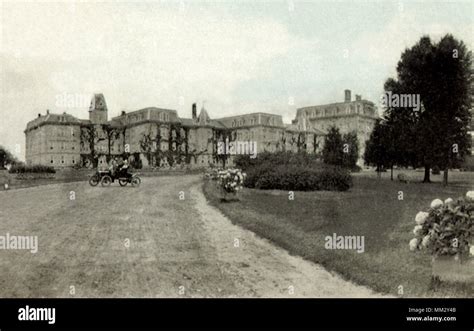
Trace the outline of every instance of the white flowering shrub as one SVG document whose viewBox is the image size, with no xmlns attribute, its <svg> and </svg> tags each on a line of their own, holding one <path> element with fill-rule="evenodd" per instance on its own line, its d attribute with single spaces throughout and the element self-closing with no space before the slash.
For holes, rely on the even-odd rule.
<svg viewBox="0 0 474 331">
<path fill-rule="evenodd" d="M 214 180 L 218 180 L 219 178 L 219 172 L 225 170 L 221 168 L 213 168 L 206 172 L 204 176 L 207 179 Z"/>
<path fill-rule="evenodd" d="M 437 199 L 433 200 L 427 213 L 421 210 L 415 217 L 415 225 L 413 232 L 415 236 L 409 243 L 410 250 L 426 250 L 435 256 L 444 255 L 474 255 L 474 191 L 468 191 L 466 196 L 455 201 L 449 198 L 444 201 Z"/>
<path fill-rule="evenodd" d="M 239 169 L 226 169 L 218 171 L 217 175 L 219 182 L 220 186 L 225 192 L 230 193 L 234 193 L 242 189 L 244 180 L 247 175 Z"/>
</svg>

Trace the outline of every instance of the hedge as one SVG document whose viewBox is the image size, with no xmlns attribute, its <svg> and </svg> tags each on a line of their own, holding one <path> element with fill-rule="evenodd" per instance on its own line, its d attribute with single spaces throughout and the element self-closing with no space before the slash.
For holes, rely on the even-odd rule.
<svg viewBox="0 0 474 331">
<path fill-rule="evenodd" d="M 56 172 L 54 168 L 50 166 L 40 165 L 31 165 L 17 164 L 19 165 L 14 165 L 10 168 L 9 173 L 15 173 L 19 174 L 26 173 L 54 173 Z"/>
</svg>

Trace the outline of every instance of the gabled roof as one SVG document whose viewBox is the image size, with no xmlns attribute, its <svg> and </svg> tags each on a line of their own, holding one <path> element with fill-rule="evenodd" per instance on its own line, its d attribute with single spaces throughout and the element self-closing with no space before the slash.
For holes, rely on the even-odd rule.
<svg viewBox="0 0 474 331">
<path fill-rule="evenodd" d="M 201 108 L 200 114 L 198 116 L 197 120 L 199 124 L 208 124 L 210 122 L 210 118 L 205 108 Z"/>
</svg>

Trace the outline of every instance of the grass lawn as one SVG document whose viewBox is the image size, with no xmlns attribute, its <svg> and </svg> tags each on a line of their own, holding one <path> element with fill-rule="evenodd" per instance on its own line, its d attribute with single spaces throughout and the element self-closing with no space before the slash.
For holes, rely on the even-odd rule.
<svg viewBox="0 0 474 331">
<path fill-rule="evenodd" d="M 398 295 L 399 285 L 403 286 L 403 296 L 416 297 L 474 297 L 474 286 L 434 282 L 431 279 L 431 257 L 425 252 L 409 252 L 408 241 L 413 238 L 414 219 L 417 212 L 428 208 L 431 201 L 436 198 L 445 199 L 449 197 L 456 198 L 462 196 L 474 187 L 474 172 L 450 172 L 450 184 L 447 188 L 441 185 L 442 175 L 431 177 L 435 182 L 428 184 L 413 182 L 405 184 L 389 180 L 389 173 L 384 174 L 379 181 L 373 173 L 363 172 L 354 176 L 354 185 L 348 192 L 295 192 L 295 199 L 291 202 L 286 191 L 263 191 L 252 189 L 244 189 L 240 196 L 240 201 L 222 202 L 215 182 L 207 180 L 204 184 L 204 192 L 209 202 L 220 210 L 236 224 L 240 225 L 284 248 L 292 254 L 304 257 L 340 274 L 347 279 L 381 292 Z M 361 253 L 349 250 L 328 250 L 324 248 L 325 236 L 340 235 L 356 235 L 365 236 L 365 252 Z M 414 181 L 422 179 L 423 173 L 405 171 Z M 403 192 L 403 200 L 398 199 L 400 190 Z"/>
</svg>

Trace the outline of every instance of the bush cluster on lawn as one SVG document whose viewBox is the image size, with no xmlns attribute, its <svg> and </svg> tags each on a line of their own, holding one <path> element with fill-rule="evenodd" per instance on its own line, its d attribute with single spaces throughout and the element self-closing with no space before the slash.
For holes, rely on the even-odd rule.
<svg viewBox="0 0 474 331">
<path fill-rule="evenodd" d="M 28 173 L 54 173 L 56 172 L 54 168 L 50 166 L 38 165 L 33 165 L 15 164 L 10 168 L 9 173 L 15 173 L 19 174 Z"/>
<path fill-rule="evenodd" d="M 251 159 L 249 155 L 239 155 L 236 157 L 234 162 L 236 166 L 244 171 L 250 168 L 258 166 L 268 166 L 272 167 L 278 165 L 291 165 L 312 166 L 316 167 L 322 164 L 316 157 L 305 152 L 300 152 L 296 153 L 290 152 L 280 152 L 272 153 L 268 152 L 258 153 L 257 157 Z"/>
<path fill-rule="evenodd" d="M 309 191 L 321 190 L 344 191 L 348 190 L 352 185 L 352 179 L 348 170 L 339 167 L 324 165 L 313 156 L 305 153 L 277 152 L 279 153 L 261 153 L 256 158 L 252 159 L 247 156 L 241 156 L 237 157 L 235 162 L 238 167 L 244 169 L 247 174 L 244 183 L 244 187 L 263 189 L 277 189 L 286 190 Z"/>
<path fill-rule="evenodd" d="M 474 255 L 474 243 L 472 243 L 474 236 L 474 191 L 469 191 L 464 198 L 460 198 L 456 200 L 449 198 L 444 201 L 437 199 L 433 200 L 428 212 L 420 211 L 416 216 L 415 221 L 416 225 L 413 231 L 415 237 L 409 242 L 410 250 L 425 249 L 430 252 L 433 256 L 444 255 Z"/>
</svg>

